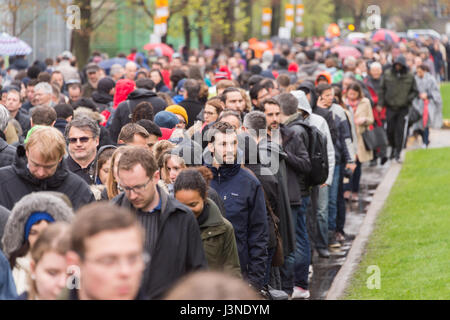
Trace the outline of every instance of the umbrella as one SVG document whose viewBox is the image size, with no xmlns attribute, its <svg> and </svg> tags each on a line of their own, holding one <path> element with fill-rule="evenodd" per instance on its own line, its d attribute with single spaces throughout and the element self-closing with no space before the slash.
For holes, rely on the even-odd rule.
<svg viewBox="0 0 450 320">
<path fill-rule="evenodd" d="M 372 36 L 372 41 L 377 42 L 381 41 L 392 42 L 399 42 L 400 39 L 396 33 L 390 30 L 384 29 L 378 29 Z"/>
<path fill-rule="evenodd" d="M 102 69 L 110 69 L 112 65 L 117 64 L 122 65 L 120 66 L 125 66 L 126 63 L 130 61 L 129 60 L 125 58 L 113 57 L 115 58 L 108 59 L 100 62 L 99 65 Z"/>
<path fill-rule="evenodd" d="M 6 33 L 1 33 L 0 36 L 0 55 L 6 56 L 27 55 L 31 53 L 32 51 L 31 47 L 28 44 L 21 40 L 15 37 L 10 36 Z"/>
<path fill-rule="evenodd" d="M 144 47 L 143 46 L 144 50 L 148 50 L 148 51 L 156 49 L 160 49 L 162 53 L 162 55 L 170 57 L 174 54 L 174 50 L 169 46 L 167 44 L 161 43 L 148 43 Z"/>
<path fill-rule="evenodd" d="M 333 53 L 338 53 L 340 59 L 347 58 L 345 57 L 352 56 L 358 59 L 361 55 L 361 52 L 356 48 L 351 46 L 338 46 L 331 49 L 332 54 Z"/>
</svg>

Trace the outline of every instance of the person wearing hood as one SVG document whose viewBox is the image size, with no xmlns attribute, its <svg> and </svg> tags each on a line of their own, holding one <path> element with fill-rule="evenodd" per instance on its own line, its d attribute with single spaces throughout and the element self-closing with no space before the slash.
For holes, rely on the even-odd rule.
<svg viewBox="0 0 450 320">
<path fill-rule="evenodd" d="M 123 126 L 131 121 L 131 115 L 138 104 L 144 101 L 148 102 L 152 105 L 154 114 L 164 110 L 167 106 L 166 102 L 162 99 L 158 97 L 154 91 L 155 85 L 153 81 L 149 79 L 141 79 L 136 81 L 136 89 L 128 95 L 127 99 L 119 104 L 113 115 L 111 124 L 109 128 L 112 140 L 116 141 Z"/>
<path fill-rule="evenodd" d="M 99 112 L 101 112 L 113 105 L 114 96 L 115 90 L 115 84 L 114 80 L 108 77 L 106 77 L 101 79 L 98 83 L 97 89 L 92 95 L 93 100 L 96 104 L 98 108 Z"/>
<path fill-rule="evenodd" d="M 237 244 L 242 275 L 257 291 L 263 289 L 264 285 L 266 266 L 268 255 L 267 251 L 269 236 L 265 198 L 261 184 L 256 177 L 246 170 L 238 162 L 238 139 L 236 131 L 230 124 L 219 121 L 213 125 L 209 131 L 209 139 L 208 150 L 214 159 L 206 158 L 207 166 L 213 173 L 214 177 L 211 185 L 224 200 L 226 212 L 226 217 L 234 227 Z"/>
<path fill-rule="evenodd" d="M 65 194 L 70 200 L 76 209 L 90 202 L 94 201 L 94 197 L 85 181 L 73 173 L 69 171 L 63 158 L 66 153 L 66 142 L 62 134 L 56 129 L 52 127 L 38 127 L 29 138 L 25 146 L 21 145 L 17 148 L 16 155 L 13 165 L 0 169 L 0 204 L 10 210 L 13 208 L 14 204 L 24 196 L 32 192 L 43 191 L 57 191 Z"/>
<path fill-rule="evenodd" d="M 5 255 L 10 263 L 18 295 L 21 294 L 29 289 L 27 281 L 30 271 L 30 263 L 31 259 L 29 254 L 40 234 L 49 224 L 58 221 L 71 222 L 74 215 L 72 208 L 62 199 L 60 195 L 44 192 L 37 192 L 24 196 L 21 200 L 16 203 L 6 224 L 2 240 L 3 247 Z"/>
<path fill-rule="evenodd" d="M 199 225 L 204 249 L 208 265 L 208 269 L 218 271 L 224 272 L 237 278 L 242 278 L 235 236 L 233 226 L 227 219 L 223 217 L 218 207 L 213 200 L 208 197 L 207 191 L 208 187 L 207 183 L 200 172 L 196 169 L 186 169 L 180 173 L 175 182 L 174 187 L 174 195 L 176 199 L 190 208 L 194 214 Z"/>
<path fill-rule="evenodd" d="M 404 56 L 400 54 L 394 62 L 392 68 L 386 71 L 383 75 L 380 88 L 379 103 L 380 106 L 386 106 L 387 110 L 386 116 L 387 120 L 387 132 L 389 144 L 392 148 L 390 157 L 399 161 L 401 152 L 404 146 L 404 136 L 406 117 L 412 104 L 414 99 L 418 96 L 418 92 L 416 82 L 414 76 L 410 73 L 406 64 L 406 60 Z"/>
<path fill-rule="evenodd" d="M 308 288 L 308 272 L 310 261 L 310 255 L 311 249 L 306 226 L 306 216 L 309 211 L 308 206 L 311 201 L 309 186 L 308 186 L 304 193 L 302 191 L 302 202 L 297 217 L 297 247 L 295 257 L 291 263 L 295 263 L 294 274 L 294 285 L 292 296 L 294 298 L 309 298 L 310 294 Z M 313 113 L 309 102 L 304 92 L 300 90 L 293 91 L 280 102 L 281 110 L 281 121 L 289 128 L 302 125 L 298 121 L 305 123 L 309 126 L 313 126 L 326 136 L 327 142 L 332 142 L 331 134 L 326 121 L 323 117 Z M 327 143 L 327 148 L 328 164 L 329 168 L 327 180 L 320 188 L 326 190 L 323 194 L 321 198 L 317 199 L 317 209 L 311 220 L 321 219 L 325 219 L 325 214 L 327 214 L 328 194 L 327 189 L 332 183 L 334 170 L 335 160 L 334 148 L 332 143 Z"/>
<path fill-rule="evenodd" d="M 110 128 L 112 122 L 113 116 L 119 104 L 124 101 L 128 98 L 129 94 L 135 90 L 136 86 L 135 82 L 133 80 L 125 79 L 120 79 L 116 82 L 112 108 L 111 106 L 102 111 L 101 114 L 105 117 L 105 121 L 100 125 Z"/>
</svg>

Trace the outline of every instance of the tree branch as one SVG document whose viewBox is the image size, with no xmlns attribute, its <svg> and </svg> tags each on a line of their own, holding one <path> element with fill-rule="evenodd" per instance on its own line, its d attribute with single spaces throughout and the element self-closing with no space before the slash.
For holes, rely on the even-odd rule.
<svg viewBox="0 0 450 320">
<path fill-rule="evenodd" d="M 118 8 L 114 7 L 109 9 L 108 10 L 97 22 L 92 24 L 92 30 L 96 30 L 104 21 L 108 15 L 109 15 L 117 9 Z"/>
<path fill-rule="evenodd" d="M 37 12 L 35 16 L 22 26 L 21 25 L 20 32 L 16 35 L 14 36 L 19 37 L 20 37 L 29 26 L 38 18 L 42 11 L 43 11 L 49 8 L 47 7 L 44 8 Z"/>
</svg>

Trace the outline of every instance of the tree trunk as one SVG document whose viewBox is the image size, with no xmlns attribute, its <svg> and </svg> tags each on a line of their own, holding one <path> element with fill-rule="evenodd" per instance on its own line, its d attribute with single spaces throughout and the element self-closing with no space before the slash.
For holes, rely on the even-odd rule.
<svg viewBox="0 0 450 320">
<path fill-rule="evenodd" d="M 245 8 L 246 16 L 249 17 L 250 17 L 250 22 L 249 22 L 246 34 L 246 38 L 247 40 L 253 37 L 253 1 L 251 0 L 246 0 L 244 1 L 246 4 Z"/>
<path fill-rule="evenodd" d="M 189 49 L 190 49 L 191 41 L 191 33 L 189 20 L 187 16 L 183 16 L 183 26 L 184 32 L 185 46 Z"/>
<path fill-rule="evenodd" d="M 226 22 L 229 26 L 229 28 L 226 33 L 225 31 L 224 34 L 223 41 L 225 46 L 227 46 L 232 43 L 235 39 L 235 25 L 234 27 L 235 21 L 235 16 L 234 11 L 235 7 L 234 4 L 235 0 L 230 0 L 228 6 L 227 5 L 226 18 Z"/>
<path fill-rule="evenodd" d="M 79 30 L 75 29 L 72 30 L 72 46 L 71 50 L 74 54 L 76 56 L 79 68 L 82 68 L 88 61 L 90 54 L 90 41 L 92 33 L 91 8 L 91 0 L 76 0 L 73 4 L 80 6 L 80 16 L 81 14 L 80 28 Z"/>
<path fill-rule="evenodd" d="M 271 3 L 272 11 L 271 31 L 271 36 L 276 36 L 278 35 L 278 31 L 280 27 L 281 21 L 281 0 L 272 0 L 272 5 Z"/>
</svg>

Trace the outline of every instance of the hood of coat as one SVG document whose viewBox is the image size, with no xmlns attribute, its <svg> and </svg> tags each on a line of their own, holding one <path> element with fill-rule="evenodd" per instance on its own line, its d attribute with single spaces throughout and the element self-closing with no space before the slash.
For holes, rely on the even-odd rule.
<svg viewBox="0 0 450 320">
<path fill-rule="evenodd" d="M 94 102 L 101 104 L 108 104 L 112 102 L 113 102 L 114 97 L 108 93 L 96 91 L 92 94 L 92 98 Z"/>
<path fill-rule="evenodd" d="M 392 64 L 392 69 L 394 73 L 396 73 L 395 66 L 396 64 L 400 64 L 402 67 L 401 72 L 402 74 L 407 72 L 408 71 L 408 67 L 406 63 L 406 59 L 403 55 L 399 55 L 394 61 L 393 66 Z"/>
<path fill-rule="evenodd" d="M 131 100 L 136 100 L 149 98 L 154 97 L 158 96 L 157 95 L 156 93 L 147 89 L 142 88 L 138 88 L 129 94 L 128 99 Z"/>
<path fill-rule="evenodd" d="M 127 79 L 121 79 L 117 81 L 115 89 L 114 102 L 114 108 L 116 108 L 119 104 L 127 99 L 131 92 L 135 89 L 135 85 L 134 81 Z"/>
<path fill-rule="evenodd" d="M 207 198 L 205 203 L 204 210 L 205 211 L 207 211 L 208 217 L 205 222 L 200 225 L 200 228 L 204 228 L 218 226 L 223 225 L 225 224 L 221 215 L 220 210 L 217 206 L 211 199 Z"/>
<path fill-rule="evenodd" d="M 297 91 L 292 91 L 291 93 L 298 101 L 298 109 L 304 111 L 310 115 L 312 113 L 312 109 L 310 104 L 304 92 L 300 90 L 295 90 Z"/>
<path fill-rule="evenodd" d="M 64 221 L 70 223 L 74 216 L 73 210 L 60 198 L 58 196 L 44 192 L 36 192 L 24 196 L 20 201 L 16 203 L 7 221 L 4 231 L 2 242 L 5 255 L 8 259 L 12 253 L 20 248 L 26 240 L 25 238 L 25 226 L 28 219 L 33 212 L 45 212 L 52 216 L 55 221 Z"/>
<path fill-rule="evenodd" d="M 28 168 L 28 163 L 25 149 L 23 145 L 19 145 L 16 150 L 16 155 L 12 167 L 15 173 L 23 180 L 25 180 L 25 182 L 35 186 L 42 190 L 45 190 L 49 187 L 55 189 L 62 185 L 62 184 L 68 176 L 69 172 L 66 166 L 65 161 L 61 161 L 58 166 L 54 175 L 46 179 L 38 179 L 32 175 Z"/>
</svg>

